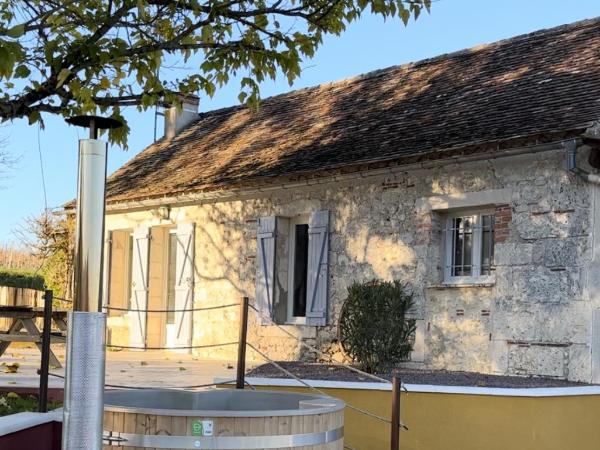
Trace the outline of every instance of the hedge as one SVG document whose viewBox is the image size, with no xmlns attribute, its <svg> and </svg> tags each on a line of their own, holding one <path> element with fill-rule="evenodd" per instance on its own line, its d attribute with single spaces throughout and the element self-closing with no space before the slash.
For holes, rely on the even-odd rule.
<svg viewBox="0 0 600 450">
<path fill-rule="evenodd" d="M 45 282 L 44 277 L 31 271 L 24 270 L 8 269 L 0 268 L 0 286 L 3 286 L 19 288 L 25 288 L 39 290 L 45 290 Z"/>
</svg>

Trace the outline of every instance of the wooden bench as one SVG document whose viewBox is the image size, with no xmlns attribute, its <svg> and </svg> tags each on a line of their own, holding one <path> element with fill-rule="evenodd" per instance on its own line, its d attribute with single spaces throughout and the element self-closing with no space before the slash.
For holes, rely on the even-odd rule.
<svg viewBox="0 0 600 450">
<path fill-rule="evenodd" d="M 35 319 L 43 316 L 44 312 L 43 308 L 36 308 L 20 306 L 0 306 L 0 318 L 7 318 L 12 320 L 10 327 L 6 332 L 0 332 L 0 357 L 4 353 L 9 346 L 11 342 L 28 342 L 35 343 L 39 350 L 42 351 L 41 334 L 35 323 Z M 66 323 L 67 310 L 52 310 L 52 319 L 59 331 L 60 332 L 51 334 L 51 343 L 62 343 L 66 342 L 67 321 Z M 50 364 L 55 367 L 61 367 L 61 363 L 51 349 L 50 351 Z M 25 328 L 25 332 L 20 331 Z"/>
</svg>

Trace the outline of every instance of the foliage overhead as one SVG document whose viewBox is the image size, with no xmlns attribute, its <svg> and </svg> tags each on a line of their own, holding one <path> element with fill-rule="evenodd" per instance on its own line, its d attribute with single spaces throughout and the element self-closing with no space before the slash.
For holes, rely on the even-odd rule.
<svg viewBox="0 0 600 450">
<path fill-rule="evenodd" d="M 342 308 L 338 326 L 339 340 L 342 347 L 346 354 L 364 370 L 373 373 L 393 366 L 402 361 L 407 360 L 413 347 L 415 327 L 415 320 L 406 317 L 413 304 L 413 295 L 409 290 L 406 285 L 398 281 L 389 282 L 376 280 L 365 283 L 353 283 L 348 289 L 348 296 Z"/>
<path fill-rule="evenodd" d="M 399 17 L 405 24 L 430 8 L 431 0 L 32 0 L 26 1 L 0 0 L 0 117 L 1 121 L 27 117 L 30 123 L 42 122 L 41 112 L 69 116 L 77 114 L 102 113 L 123 120 L 121 113 L 123 107 L 135 105 L 143 110 L 158 104 L 181 104 L 175 93 L 212 95 L 233 76 L 240 79 L 239 100 L 253 106 L 259 102 L 259 83 L 282 74 L 291 83 L 300 74 L 302 60 L 312 57 L 326 35 L 340 35 L 348 25 L 367 12 L 387 18 Z M 111 131 L 110 140 L 125 144 L 128 128 Z M 191 66 L 180 71 L 182 63 Z"/>
</svg>

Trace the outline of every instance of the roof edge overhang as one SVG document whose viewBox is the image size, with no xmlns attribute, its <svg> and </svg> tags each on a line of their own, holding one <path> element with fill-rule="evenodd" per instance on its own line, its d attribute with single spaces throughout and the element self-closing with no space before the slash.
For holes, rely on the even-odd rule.
<svg viewBox="0 0 600 450">
<path fill-rule="evenodd" d="M 260 196 L 275 192 L 306 187 L 319 186 L 347 181 L 363 180 L 417 170 L 421 170 L 454 164 L 496 159 L 563 149 L 564 143 L 580 136 L 588 127 L 589 125 L 567 132 L 562 132 L 552 140 L 536 141 L 525 144 L 523 137 L 519 140 L 512 139 L 513 146 L 507 145 L 507 142 L 500 142 L 492 146 L 486 146 L 485 151 L 481 148 L 464 148 L 445 151 L 434 151 L 398 160 L 348 166 L 325 170 L 318 173 L 293 174 L 293 176 L 251 180 L 233 185 L 225 185 L 209 190 L 190 192 L 182 192 L 143 198 L 120 201 L 108 201 L 106 209 L 107 214 L 114 214 L 151 209 L 163 205 L 174 207 L 188 206 L 193 204 L 226 201 L 231 201 Z"/>
</svg>

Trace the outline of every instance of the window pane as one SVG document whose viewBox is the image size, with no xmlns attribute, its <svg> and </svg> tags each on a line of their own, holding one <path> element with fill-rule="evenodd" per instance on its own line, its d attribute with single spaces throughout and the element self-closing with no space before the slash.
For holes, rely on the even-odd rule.
<svg viewBox="0 0 600 450">
<path fill-rule="evenodd" d="M 171 311 L 175 309 L 175 295 L 176 273 L 176 266 L 177 244 L 178 240 L 176 234 L 170 233 L 169 236 L 168 259 L 167 293 L 167 309 Z M 175 312 L 167 312 L 167 324 L 175 324 Z"/>
<path fill-rule="evenodd" d="M 482 215 L 482 236 L 481 259 L 481 275 L 491 275 L 491 268 L 493 261 L 493 222 L 493 216 L 489 215 Z"/>
<path fill-rule="evenodd" d="M 472 273 L 472 258 L 473 236 L 473 217 L 461 217 L 453 219 L 452 226 L 452 230 L 454 237 L 453 241 L 454 245 L 452 268 L 452 276 L 470 276 Z"/>
<path fill-rule="evenodd" d="M 304 317 L 306 314 L 306 301 L 307 295 L 306 291 L 307 285 L 308 247 L 308 224 L 300 224 L 295 226 L 294 268 L 293 301 L 293 316 L 298 317 Z"/>
</svg>

